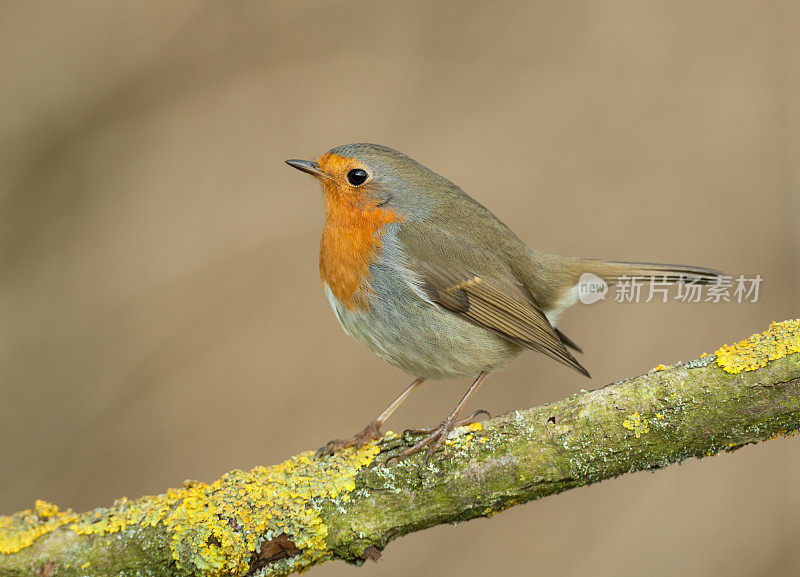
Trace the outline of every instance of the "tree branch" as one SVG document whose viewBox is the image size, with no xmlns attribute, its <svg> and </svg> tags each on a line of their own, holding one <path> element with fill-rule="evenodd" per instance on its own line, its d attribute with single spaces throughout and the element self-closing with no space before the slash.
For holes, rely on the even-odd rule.
<svg viewBox="0 0 800 577">
<path fill-rule="evenodd" d="M 378 557 L 387 543 L 399 536 L 435 525 L 489 516 L 511 506 L 634 471 L 655 469 L 690 458 L 709 456 L 780 435 L 793 434 L 800 426 L 800 353 L 800 320 L 773 324 L 768 331 L 687 364 L 656 368 L 647 374 L 549 404 L 500 416 L 484 423 L 458 429 L 427 465 L 423 455 L 386 464 L 405 445 L 399 437 L 388 436 L 357 451 L 349 450 L 315 461 L 309 451 L 273 467 L 258 467 L 248 472 L 232 471 L 210 485 L 192 481 L 163 495 L 117 500 L 112 507 L 77 514 L 37 500 L 35 509 L 0 518 L 0 574 L 5 575 L 281 575 L 335 558 L 357 563 Z"/>
</svg>

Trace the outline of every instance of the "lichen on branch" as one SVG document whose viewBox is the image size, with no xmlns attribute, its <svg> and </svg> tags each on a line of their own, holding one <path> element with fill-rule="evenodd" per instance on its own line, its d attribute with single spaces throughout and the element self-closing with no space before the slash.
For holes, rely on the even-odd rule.
<svg viewBox="0 0 800 577">
<path fill-rule="evenodd" d="M 734 374 L 743 371 L 750 371 L 764 367 L 771 361 L 783 358 L 788 355 L 800 352 L 800 320 L 790 320 L 772 323 L 767 331 L 754 335 L 731 346 L 725 345 L 716 351 L 717 364 L 727 372 Z"/>
<path fill-rule="evenodd" d="M 331 556 L 326 547 L 327 528 L 314 505 L 321 500 L 331 503 L 346 502 L 355 487 L 354 477 L 361 468 L 370 464 L 380 451 L 375 443 L 357 450 L 349 450 L 322 460 L 313 460 L 313 452 L 305 452 L 273 467 L 257 467 L 247 473 L 236 469 L 211 484 L 188 480 L 181 489 L 170 489 L 164 494 L 131 500 L 120 497 L 110 508 L 100 508 L 79 515 L 70 511 L 60 512 L 56 506 L 37 500 L 35 508 L 0 518 L 0 554 L 9 555 L 23 551 L 44 535 L 61 528 L 78 536 L 108 537 L 138 530 L 143 540 L 148 539 L 147 529 L 158 529 L 169 536 L 168 543 L 175 569 L 187 575 L 243 575 L 266 561 L 259 558 L 261 546 L 283 535 L 291 535 L 292 557 L 281 555 L 279 550 L 270 557 L 273 570 L 288 573 L 320 562 Z M 106 562 L 95 558 L 90 551 L 79 550 L 77 554 L 64 556 L 61 565 L 85 570 Z"/>
<path fill-rule="evenodd" d="M 233 471 L 211 484 L 187 480 L 185 487 L 134 500 L 119 498 L 112 506 L 78 514 L 38 500 L 33 509 L 0 518 L 0 574 L 12 576 L 164 574 L 173 576 L 284 575 L 335 558 L 357 563 L 376 558 L 391 539 L 437 524 L 487 517 L 516 504 L 638 470 L 655 469 L 693 457 L 702 458 L 782 435 L 793 435 L 800 425 L 800 320 L 773 323 L 768 330 L 689 363 L 656 367 L 647 374 L 555 402 L 454 430 L 441 451 L 427 463 L 422 454 L 400 462 L 389 460 L 404 447 L 404 440 L 392 434 L 357 450 L 349 449 L 316 461 L 308 451 L 272 467 L 257 467 L 247 472 Z"/>
</svg>

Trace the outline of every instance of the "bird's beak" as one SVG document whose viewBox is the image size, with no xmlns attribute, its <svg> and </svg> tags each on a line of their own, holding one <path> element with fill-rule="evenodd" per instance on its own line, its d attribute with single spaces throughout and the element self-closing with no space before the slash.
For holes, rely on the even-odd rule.
<svg viewBox="0 0 800 577">
<path fill-rule="evenodd" d="M 313 161 L 291 159 L 284 161 L 289 165 L 299 170 L 307 173 L 318 178 L 326 178 L 328 177 L 327 173 L 323 172 L 317 162 Z"/>
</svg>

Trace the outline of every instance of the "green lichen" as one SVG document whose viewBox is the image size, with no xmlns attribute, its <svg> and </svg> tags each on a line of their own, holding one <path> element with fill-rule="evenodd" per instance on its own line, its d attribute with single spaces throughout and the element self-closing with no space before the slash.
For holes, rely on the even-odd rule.
<svg viewBox="0 0 800 577">
<path fill-rule="evenodd" d="M 304 569 L 331 556 L 326 544 L 328 529 L 315 506 L 327 500 L 346 502 L 355 487 L 354 477 L 358 471 L 371 463 L 379 452 L 378 445 L 371 443 L 358 450 L 348 449 L 325 459 L 315 460 L 312 452 L 306 452 L 273 467 L 257 467 L 247 472 L 234 470 L 211 484 L 188 482 L 184 488 L 169 490 L 164 494 L 131 500 L 120 498 L 112 506 L 77 515 L 70 511 L 62 513 L 54 506 L 38 501 L 35 511 L 25 511 L 9 517 L 0 517 L 0 553 L 15 553 L 31 545 L 37 538 L 62 526 L 80 535 L 106 535 L 121 532 L 130 527 L 160 527 L 166 530 L 172 555 L 179 569 L 203 576 L 242 575 L 250 570 L 249 560 L 263 542 L 284 534 L 300 550 L 298 554 L 282 560 L 279 571 L 272 565 L 272 574 L 283 574 Z"/>
<path fill-rule="evenodd" d="M 767 331 L 752 336 L 733 345 L 725 345 L 716 351 L 717 363 L 726 372 L 735 374 L 744 371 L 752 371 L 766 366 L 768 362 L 782 358 L 792 354 L 800 352 L 800 319 L 772 323 Z"/>
<path fill-rule="evenodd" d="M 379 442 L 383 456 L 378 460 L 374 443 L 357 452 L 349 450 L 315 462 L 308 452 L 275 467 L 233 472 L 211 485 L 194 482 L 160 496 L 118 501 L 111 507 L 76 516 L 39 503 L 36 510 L 0 518 L 0 545 L 21 553 L 0 557 L 0 574 L 18 577 L 39 573 L 45 563 L 58 563 L 56 574 L 68 577 L 111 574 L 183 576 L 194 575 L 278 575 L 306 569 L 314 563 L 333 558 L 361 564 L 366 548 L 382 548 L 399 536 L 441 523 L 455 523 L 493 514 L 511 506 L 637 470 L 653 470 L 691 458 L 713 455 L 777 436 L 791 436 L 800 426 L 800 355 L 787 354 L 762 369 L 733 376 L 717 367 L 717 355 L 651 372 L 592 392 L 583 392 L 551 404 L 513 413 L 453 431 L 442 450 L 427 459 L 424 453 L 386 465 L 390 458 L 406 448 L 402 439 L 390 436 Z M 791 350 L 798 331 L 779 322 L 757 340 L 754 350 Z M 300 549 L 276 561 L 271 548 L 282 535 Z M 256 571 L 256 555 L 268 539 L 269 565 Z"/>
<path fill-rule="evenodd" d="M 781 437 L 786 438 L 793 437 L 799 433 L 797 429 L 793 429 L 789 430 L 784 429 L 774 433 L 774 434 L 767 438 L 766 440 L 774 440 Z M 732 443 L 731 446 L 735 446 Z"/>
</svg>

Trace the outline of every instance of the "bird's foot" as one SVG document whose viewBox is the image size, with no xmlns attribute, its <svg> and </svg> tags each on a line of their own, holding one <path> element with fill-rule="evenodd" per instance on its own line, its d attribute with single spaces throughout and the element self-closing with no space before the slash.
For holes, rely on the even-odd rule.
<svg viewBox="0 0 800 577">
<path fill-rule="evenodd" d="M 382 434 L 380 430 L 381 423 L 377 421 L 373 421 L 366 426 L 363 430 L 352 437 L 348 439 L 335 439 L 330 441 L 325 445 L 316 451 L 314 458 L 316 459 L 322 456 L 330 455 L 340 450 L 351 447 L 359 448 L 373 440 L 381 438 Z"/>
<path fill-rule="evenodd" d="M 423 434 L 427 436 L 398 455 L 388 460 L 402 460 L 418 452 L 424 448 L 428 447 L 426 458 L 426 462 L 430 459 L 432 455 L 442 447 L 451 431 L 455 428 L 469 425 L 477 422 L 476 417 L 482 414 L 490 415 L 486 410 L 478 410 L 468 417 L 455 422 L 454 416 L 449 417 L 436 427 L 416 429 L 408 429 L 403 432 L 402 439 L 406 440 L 409 435 Z"/>
</svg>

